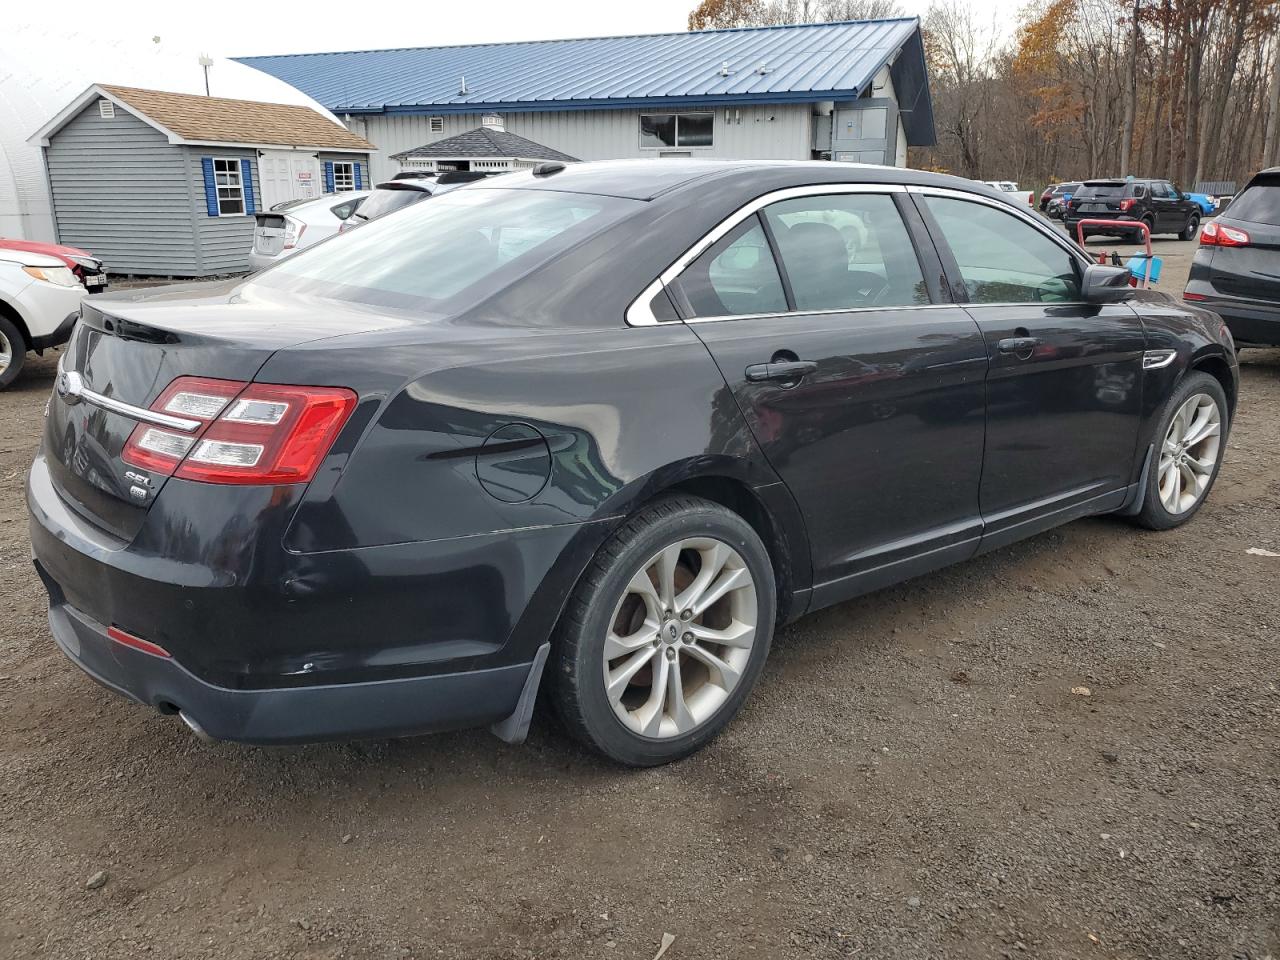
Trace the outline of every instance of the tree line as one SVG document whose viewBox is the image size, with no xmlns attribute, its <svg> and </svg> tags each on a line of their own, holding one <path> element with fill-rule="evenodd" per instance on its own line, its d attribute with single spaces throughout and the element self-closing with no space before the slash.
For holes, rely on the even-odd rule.
<svg viewBox="0 0 1280 960">
<path fill-rule="evenodd" d="M 1187 190 L 1204 181 L 1243 181 L 1260 167 L 1280 164 L 1280 3 L 1275 0 L 1033 0 L 1016 15 L 1017 26 L 982 19 L 962 0 L 934 0 L 922 22 L 934 106 L 937 145 L 910 150 L 908 164 L 977 179 L 1015 180 L 1026 186 L 1094 177 L 1134 175 L 1170 178 Z M 703 0 L 689 15 L 689 29 L 876 18 L 904 14 L 896 0 Z"/>
</svg>

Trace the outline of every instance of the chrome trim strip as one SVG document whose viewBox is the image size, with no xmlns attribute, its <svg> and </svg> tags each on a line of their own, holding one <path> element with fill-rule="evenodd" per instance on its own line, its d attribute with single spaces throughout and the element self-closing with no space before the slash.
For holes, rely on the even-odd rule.
<svg viewBox="0 0 1280 960">
<path fill-rule="evenodd" d="M 1143 370 L 1153 370 L 1166 368 L 1171 365 L 1176 358 L 1178 352 L 1173 349 L 1144 350 L 1142 365 Z"/>
<path fill-rule="evenodd" d="M 949 309 L 963 312 L 964 305 L 955 303 L 934 304 L 930 303 L 887 306 L 855 307 L 825 310 L 801 310 L 770 313 L 697 317 L 682 321 L 687 324 L 695 324 L 727 321 L 776 318 L 780 319 L 852 314 L 889 312 L 907 310 Z M 667 325 L 679 321 L 667 321 Z"/>
<path fill-rule="evenodd" d="M 86 402 L 137 421 L 159 426 L 167 427 L 189 433 L 194 432 L 202 426 L 202 421 L 184 418 L 149 410 L 119 401 L 82 387 L 80 397 Z"/>
<path fill-rule="evenodd" d="M 899 184 L 841 183 L 827 183 L 780 189 L 760 196 L 740 207 L 690 247 L 641 292 L 628 308 L 625 314 L 626 323 L 631 326 L 648 326 L 662 324 L 653 314 L 649 305 L 662 288 L 674 280 L 685 267 L 709 247 L 747 218 L 771 203 L 799 197 L 833 194 L 874 193 L 881 194 L 904 193 L 907 188 Z M 702 318 L 707 319 L 730 319 L 726 318 Z"/>
</svg>

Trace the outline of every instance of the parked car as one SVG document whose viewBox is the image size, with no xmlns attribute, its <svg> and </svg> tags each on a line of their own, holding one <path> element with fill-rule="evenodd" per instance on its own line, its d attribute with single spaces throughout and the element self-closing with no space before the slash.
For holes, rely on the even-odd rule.
<svg viewBox="0 0 1280 960">
<path fill-rule="evenodd" d="M 1017 182 L 1007 181 L 983 181 L 984 184 L 994 189 L 1009 195 L 1018 202 L 1024 202 L 1028 206 L 1035 206 L 1035 196 L 1033 191 L 1026 191 L 1020 190 Z"/>
<path fill-rule="evenodd" d="M 1200 207 L 1168 181 L 1156 179 L 1099 179 L 1085 181 L 1073 195 L 1065 210 L 1064 222 L 1069 234 L 1076 236 L 1078 222 L 1083 219 L 1114 221 L 1117 225 L 1115 231 L 1097 227 L 1085 228 L 1084 236 L 1107 235 L 1140 239 L 1141 231 L 1132 224 L 1145 223 L 1151 234 L 1176 234 L 1182 241 L 1195 238 L 1201 218 Z"/>
<path fill-rule="evenodd" d="M 1045 188 L 1040 197 L 1039 208 L 1042 212 L 1048 212 L 1051 200 L 1056 197 L 1060 198 L 1073 192 L 1080 185 L 1077 181 L 1068 183 L 1063 183 L 1051 184 Z"/>
<path fill-rule="evenodd" d="M 9 247 L 0 248 L 0 389 L 6 388 L 16 379 L 24 365 L 28 351 L 42 353 L 46 349 L 65 343 L 69 338 L 86 290 L 80 279 L 61 257 Z"/>
<path fill-rule="evenodd" d="M 1217 210 L 1217 203 L 1216 199 L 1206 194 L 1193 192 L 1186 194 L 1187 199 L 1193 201 L 1200 209 L 1203 216 L 1208 217 L 1213 216 Z"/>
<path fill-rule="evenodd" d="M 256 227 L 249 259 L 251 270 L 261 270 L 303 249 L 338 233 L 343 222 L 353 214 L 372 191 L 349 191 L 320 198 L 278 204 L 269 211 L 256 214 Z"/>
<path fill-rule="evenodd" d="M 21 251 L 52 256 L 62 261 L 73 273 L 89 293 L 99 293 L 105 291 L 108 286 L 107 272 L 102 260 L 87 251 L 71 246 L 42 242 L 0 238 L 0 251 L 9 250 Z"/>
<path fill-rule="evenodd" d="M 1183 299 L 1207 307 L 1222 315 L 1239 345 L 1280 345 L 1280 167 L 1259 171 L 1234 198 L 1229 207 L 1201 230 L 1200 244 L 1192 263 Z"/>
<path fill-rule="evenodd" d="M 393 180 L 377 184 L 370 197 L 355 210 L 342 226 L 340 232 L 363 224 L 392 212 L 411 206 L 434 195 L 445 192 L 492 175 L 487 173 L 459 171 L 438 174 L 408 171 L 399 173 Z"/>
<path fill-rule="evenodd" d="M 1078 181 L 1054 185 L 1048 193 L 1049 197 L 1048 204 L 1041 206 L 1047 216 L 1053 219 L 1062 219 L 1068 202 L 1081 185 Z"/>
<path fill-rule="evenodd" d="M 508 741 L 523 738 L 540 687 L 574 736 L 620 763 L 649 766 L 701 748 L 735 715 L 762 672 L 776 624 L 1091 514 L 1120 513 L 1151 529 L 1178 527 L 1197 513 L 1219 469 L 1237 394 L 1238 370 L 1230 337 L 1215 314 L 1128 284 L 1128 270 L 1096 264 L 1034 211 L 958 178 L 884 166 L 662 160 L 549 165 L 437 197 L 301 252 L 261 274 L 211 287 L 92 298 L 64 359 L 28 484 L 33 555 L 49 595 L 51 631 L 67 656 L 109 688 L 181 718 L 201 736 L 258 743 L 395 735 L 487 724 Z M 866 241 L 833 225 L 853 216 L 867 229 Z"/>
</svg>

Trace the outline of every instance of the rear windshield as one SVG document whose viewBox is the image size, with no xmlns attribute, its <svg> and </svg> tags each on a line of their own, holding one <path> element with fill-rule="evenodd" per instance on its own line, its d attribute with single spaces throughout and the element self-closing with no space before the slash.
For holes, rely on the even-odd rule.
<svg viewBox="0 0 1280 960">
<path fill-rule="evenodd" d="M 1054 191 L 1055 194 L 1064 194 L 1071 193 L 1073 194 L 1079 190 L 1082 184 L 1077 183 L 1064 183 L 1057 186 Z"/>
<path fill-rule="evenodd" d="M 431 193 L 410 188 L 411 189 L 376 189 L 354 212 L 358 220 L 370 220 L 411 205 L 429 197 Z"/>
<path fill-rule="evenodd" d="M 1224 213 L 1229 218 L 1280 226 L 1280 176 L 1269 176 L 1255 181 L 1233 199 Z"/>
<path fill-rule="evenodd" d="M 1102 183 L 1094 184 L 1086 183 L 1081 185 L 1079 189 L 1073 193 L 1074 198 L 1087 199 L 1092 197 L 1103 198 L 1115 198 L 1123 196 L 1127 185 L 1123 183 Z"/>
<path fill-rule="evenodd" d="M 643 204 L 639 200 L 538 190 L 489 189 L 470 186 L 440 195 L 394 217 L 382 218 L 298 253 L 254 277 L 251 283 L 284 291 L 386 307 L 453 312 L 479 300 L 581 240 L 594 235 Z M 360 214 L 376 199 L 377 193 L 361 207 Z"/>
</svg>

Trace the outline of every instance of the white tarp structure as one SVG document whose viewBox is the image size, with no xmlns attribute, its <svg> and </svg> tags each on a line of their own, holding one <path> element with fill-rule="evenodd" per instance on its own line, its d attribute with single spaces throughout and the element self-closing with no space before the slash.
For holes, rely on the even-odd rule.
<svg viewBox="0 0 1280 960">
<path fill-rule="evenodd" d="M 40 148 L 26 140 L 92 83 L 106 83 L 184 93 L 204 94 L 205 80 L 198 50 L 178 49 L 149 38 L 109 39 L 90 26 L 75 30 L 50 24 L 26 25 L 9 21 L 0 32 L 0 237 L 48 241 L 55 240 L 51 201 Z M 210 91 L 214 96 L 310 106 L 326 116 L 333 115 L 286 82 L 228 59 L 216 58 L 209 70 Z"/>
</svg>

